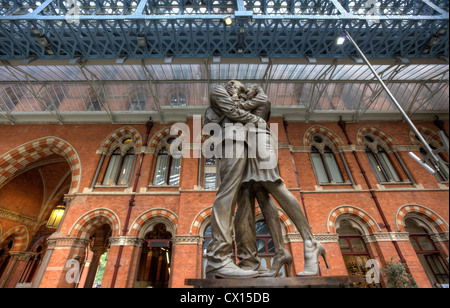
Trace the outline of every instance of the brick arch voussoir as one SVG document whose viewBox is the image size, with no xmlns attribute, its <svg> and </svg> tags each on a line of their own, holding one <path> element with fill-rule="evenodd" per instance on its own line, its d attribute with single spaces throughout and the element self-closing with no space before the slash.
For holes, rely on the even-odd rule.
<svg viewBox="0 0 450 308">
<path fill-rule="evenodd" d="M 162 218 L 168 221 L 172 225 L 174 230 L 178 229 L 177 228 L 178 222 L 178 218 L 176 214 L 168 209 L 159 208 L 157 209 L 152 209 L 145 212 L 138 216 L 135 221 L 131 225 L 131 227 L 127 234 L 131 237 L 138 237 L 145 228 L 145 227 L 149 221 L 155 218 Z"/>
<path fill-rule="evenodd" d="M 358 208 L 351 206 L 340 206 L 331 211 L 328 217 L 327 222 L 327 228 L 329 233 L 336 234 L 336 223 L 340 215 L 348 214 L 359 221 L 367 231 L 370 234 L 374 233 L 381 232 L 380 228 L 373 218 L 369 216 L 369 214 Z"/>
<path fill-rule="evenodd" d="M 81 162 L 79 156 L 74 147 L 64 140 L 57 137 L 50 136 L 34 140 L 24 144 L 0 156 L 0 187 L 7 183 L 17 173 L 21 170 L 32 164 L 38 160 L 54 154 L 60 155 L 66 159 L 71 169 L 72 180 L 69 193 L 76 193 L 79 188 L 81 176 Z"/>
<path fill-rule="evenodd" d="M 129 136 L 133 139 L 135 143 L 137 148 L 140 148 L 142 145 L 142 137 L 140 133 L 134 128 L 132 127 L 127 126 L 119 128 L 106 137 L 102 144 L 100 148 L 100 151 L 108 151 L 111 149 L 111 145 L 115 143 L 116 141 L 125 136 Z"/>
<path fill-rule="evenodd" d="M 81 217 L 77 220 L 68 233 L 69 237 L 88 239 L 90 235 L 92 235 L 95 230 L 102 225 L 107 224 L 110 226 L 112 233 L 111 237 L 118 237 L 120 230 L 120 222 L 118 216 L 113 212 L 108 209 L 99 208 L 86 213 Z"/>
<path fill-rule="evenodd" d="M 13 237 L 13 246 L 10 251 L 25 251 L 27 248 L 29 244 L 29 233 L 28 229 L 24 226 L 23 225 L 19 225 L 12 228 L 7 231 L 1 236 L 0 240 L 0 244 L 4 242 L 5 240 L 11 236 Z"/>
<path fill-rule="evenodd" d="M 422 217 L 428 221 L 429 225 L 433 228 L 438 232 L 449 232 L 449 226 L 447 222 L 436 213 L 433 211 L 423 206 L 419 205 L 404 205 L 398 209 L 395 218 L 395 222 L 397 231 L 402 232 L 406 232 L 405 227 L 405 219 L 408 214 L 415 214 Z"/>
<path fill-rule="evenodd" d="M 420 125 L 416 125 L 417 130 L 421 133 L 421 135 L 430 137 L 431 139 L 441 146 L 443 146 L 442 142 L 437 132 L 427 127 Z M 416 145 L 420 145 L 421 143 L 420 142 L 416 140 L 415 135 L 416 135 L 413 129 L 410 129 L 409 133 L 409 137 L 411 144 Z"/>
<path fill-rule="evenodd" d="M 336 147 L 344 145 L 343 144 L 341 140 L 334 132 L 327 128 L 319 125 L 314 125 L 314 126 L 308 129 L 305 133 L 303 139 L 304 146 L 310 146 L 311 144 L 311 138 L 314 134 L 319 133 L 329 138 Z"/>
<path fill-rule="evenodd" d="M 161 140 L 170 135 L 171 126 L 168 126 L 163 128 L 153 135 L 148 145 L 148 148 L 152 149 L 156 149 L 156 148 Z"/>
<path fill-rule="evenodd" d="M 363 139 L 365 134 L 370 133 L 371 133 L 376 136 L 378 136 L 389 146 L 393 146 L 397 144 L 397 142 L 388 134 L 379 128 L 373 126 L 367 125 L 360 128 L 357 133 L 357 144 L 362 147 L 364 143 Z"/>
<path fill-rule="evenodd" d="M 209 220 L 212 214 L 212 206 L 202 210 L 200 213 L 198 213 L 191 225 L 190 230 L 190 235 L 200 235 L 200 231 L 204 223 L 205 224 Z"/>
</svg>

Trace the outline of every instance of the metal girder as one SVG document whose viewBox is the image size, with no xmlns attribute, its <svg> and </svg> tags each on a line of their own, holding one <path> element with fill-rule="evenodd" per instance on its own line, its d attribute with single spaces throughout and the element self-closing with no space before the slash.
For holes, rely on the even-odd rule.
<svg viewBox="0 0 450 308">
<path fill-rule="evenodd" d="M 392 58 L 399 54 L 404 57 L 429 58 L 449 55 L 448 26 L 449 22 L 448 1 L 412 0 L 235 0 L 95 0 L 47 0 L 41 3 L 29 0 L 0 0 L 0 59 L 25 59 L 31 56 L 41 59 L 70 59 L 77 56 L 87 59 L 110 58 L 163 58 L 169 53 L 182 58 L 208 58 L 219 52 L 222 57 L 259 57 L 262 51 L 270 58 L 298 58 L 310 54 L 318 58 L 346 58 L 351 56 L 353 51 L 349 46 L 335 46 L 334 41 L 344 27 L 348 30 L 366 55 L 370 58 Z M 222 20 L 227 16 L 231 16 L 235 22 L 227 27 Z M 370 7 L 373 2 L 380 3 L 379 7 Z"/>
<path fill-rule="evenodd" d="M 98 101 L 102 106 L 104 111 L 107 113 L 113 124 L 115 123 L 115 119 L 108 100 L 106 98 L 105 100 L 106 94 L 106 92 L 104 86 L 104 82 L 98 78 L 96 74 L 89 70 L 85 64 L 86 63 L 79 63 L 78 67 L 89 84 L 92 90 Z M 101 95 L 96 87 L 96 83 L 100 85 L 101 90 L 103 93 L 103 95 Z M 89 73 L 91 77 L 89 78 L 88 74 L 86 73 Z"/>
<path fill-rule="evenodd" d="M 323 83 L 320 81 L 331 80 L 335 72 L 337 67 L 336 61 L 333 65 L 327 67 L 324 71 L 319 77 L 317 81 L 313 85 L 313 91 L 311 91 L 310 100 L 309 98 L 310 104 L 306 112 L 305 119 L 307 124 L 318 103 L 322 97 L 329 83 L 327 82 Z"/>
<path fill-rule="evenodd" d="M 365 85 L 356 111 L 353 116 L 353 121 L 358 121 L 365 112 L 369 110 L 372 105 L 381 94 L 383 91 L 383 87 L 377 82 L 373 88 L 369 82 L 365 84 Z M 397 75 L 409 65 L 406 64 L 400 64 L 395 66 L 393 65 L 390 66 L 383 71 L 378 74 L 383 78 L 386 73 L 389 72 L 387 78 L 386 76 L 385 82 L 388 83 L 392 81 L 395 77 Z M 365 96 L 366 92 L 370 89 L 372 94 L 369 97 Z M 392 67 L 394 69 L 391 71 Z M 364 108 L 360 107 L 364 106 Z"/>
<path fill-rule="evenodd" d="M 422 82 L 420 86 L 419 86 L 409 107 L 406 111 L 408 115 L 414 114 L 421 109 L 426 109 L 425 105 L 430 104 L 432 100 L 437 94 L 442 92 L 445 88 L 449 86 L 448 81 L 443 78 L 448 72 L 448 70 L 442 73 L 439 83 L 429 84 L 428 86 L 427 82 Z"/>
<path fill-rule="evenodd" d="M 36 91 L 34 86 L 35 84 L 31 83 L 31 80 L 38 81 L 35 77 L 29 74 L 20 68 L 15 66 L 11 66 L 7 61 L 2 61 L 2 63 L 7 69 L 10 73 L 13 76 L 17 79 L 19 83 L 23 85 L 29 92 L 39 103 L 42 107 L 50 113 L 57 119 L 60 124 L 63 124 L 64 122 L 62 117 L 58 111 L 58 109 L 53 100 L 54 96 L 55 95 L 51 95 L 47 87 L 47 83 L 41 83 L 39 90 Z M 50 101 L 50 106 L 44 97 L 41 96 L 41 92 L 43 89 L 47 93 L 47 97 Z M 26 77 L 26 81 L 21 80 L 16 74 L 15 71 Z"/>
<path fill-rule="evenodd" d="M 154 78 L 145 63 L 143 59 L 141 65 L 144 71 L 149 89 L 152 97 L 154 101 L 158 112 L 160 117 L 160 122 L 163 123 L 164 121 L 164 112 L 161 107 L 161 105 L 159 101 L 159 96 L 157 92 L 157 89 L 154 82 Z"/>
</svg>

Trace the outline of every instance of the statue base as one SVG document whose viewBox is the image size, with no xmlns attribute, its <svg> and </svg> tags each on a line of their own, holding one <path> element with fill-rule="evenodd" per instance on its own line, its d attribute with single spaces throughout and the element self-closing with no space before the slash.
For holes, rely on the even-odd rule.
<svg viewBox="0 0 450 308">
<path fill-rule="evenodd" d="M 363 282 L 363 276 L 355 275 L 349 276 L 331 276 L 295 277 L 271 278 L 252 278 L 230 279 L 185 279 L 185 285 L 194 287 L 195 288 L 352 288 L 359 287 Z"/>
</svg>

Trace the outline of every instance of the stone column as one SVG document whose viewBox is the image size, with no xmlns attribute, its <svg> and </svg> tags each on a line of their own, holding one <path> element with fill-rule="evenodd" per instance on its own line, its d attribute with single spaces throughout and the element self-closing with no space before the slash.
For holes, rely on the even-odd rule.
<svg viewBox="0 0 450 308">
<path fill-rule="evenodd" d="M 11 257 L 9 263 L 2 276 L 0 283 L 0 288 L 14 288 L 19 281 L 22 275 L 31 256 L 35 255 L 30 252 L 14 251 L 10 251 L 10 255 Z"/>
<path fill-rule="evenodd" d="M 73 288 L 80 281 L 76 279 L 73 281 L 72 277 L 79 278 L 81 267 L 81 263 L 85 257 L 85 249 L 89 242 L 87 239 L 65 237 L 58 233 L 56 233 L 48 238 L 48 249 L 54 250 L 48 262 L 48 266 L 44 270 L 42 280 L 39 287 L 44 288 L 56 288 L 60 287 L 65 288 Z"/>
<path fill-rule="evenodd" d="M 113 274 L 116 267 L 116 262 L 118 255 L 120 246 L 123 246 L 121 261 L 117 272 L 116 281 L 114 287 L 119 288 L 132 287 L 133 285 L 137 269 L 137 264 L 139 257 L 139 253 L 143 240 L 135 237 L 119 236 L 121 237 L 110 237 L 110 248 L 108 254 L 108 258 L 101 286 L 103 288 L 110 288 L 113 278 Z"/>
</svg>

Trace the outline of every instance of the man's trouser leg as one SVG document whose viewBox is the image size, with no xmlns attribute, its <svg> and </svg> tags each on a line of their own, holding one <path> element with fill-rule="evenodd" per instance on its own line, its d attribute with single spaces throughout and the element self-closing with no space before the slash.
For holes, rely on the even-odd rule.
<svg viewBox="0 0 450 308">
<path fill-rule="evenodd" d="M 238 196 L 238 206 L 235 218 L 235 238 L 237 249 L 237 256 L 240 261 L 238 265 L 240 268 L 248 270 L 257 270 L 260 266 L 260 260 L 257 256 L 256 234 L 255 225 L 255 195 L 253 190 L 249 183 L 247 183 L 242 186 Z"/>
<path fill-rule="evenodd" d="M 247 157 L 247 149 L 245 145 L 243 158 L 222 158 L 218 159 L 219 163 L 221 182 L 213 206 L 211 220 L 211 225 L 212 239 L 207 248 L 207 266 L 206 271 L 208 272 L 212 270 L 221 268 L 233 261 L 232 258 L 232 237 L 233 219 L 238 193 L 242 183 L 242 180 L 246 165 Z M 225 154 L 225 149 L 221 152 Z"/>
</svg>

